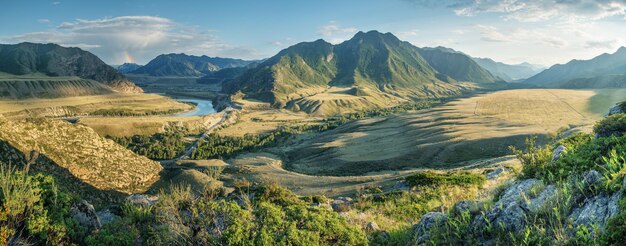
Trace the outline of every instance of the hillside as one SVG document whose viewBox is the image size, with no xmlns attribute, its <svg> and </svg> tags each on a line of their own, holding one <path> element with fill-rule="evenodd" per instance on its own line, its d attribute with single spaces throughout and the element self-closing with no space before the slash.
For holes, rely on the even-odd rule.
<svg viewBox="0 0 626 246">
<path fill-rule="evenodd" d="M 109 190 L 126 194 L 144 192 L 159 179 L 159 173 L 162 168 L 159 164 L 144 157 L 139 156 L 109 140 L 103 138 L 90 128 L 79 125 L 73 125 L 64 121 L 56 120 L 37 119 L 20 121 L 10 121 L 0 116 L 0 140 L 6 146 L 10 146 L 23 154 L 28 155 L 34 150 L 41 156 L 46 158 L 59 167 L 69 172 L 68 179 L 75 178 L 89 186 L 101 190 Z M 2 159 L 11 159 L 10 153 L 2 151 Z M 49 166 L 42 169 L 51 169 L 55 167 Z"/>
<path fill-rule="evenodd" d="M 613 76 L 617 76 L 626 75 L 626 47 L 622 47 L 612 54 L 605 53 L 589 60 L 573 60 L 565 64 L 557 64 L 542 72 L 526 80 L 525 83 L 549 87 L 574 88 L 602 88 L 618 86 L 621 87 L 621 83 L 612 83 Z M 604 81 L 597 84 L 596 81 Z"/>
<path fill-rule="evenodd" d="M 101 95 L 115 93 L 115 91 L 110 87 L 93 80 L 78 78 L 80 77 L 52 77 L 36 74 L 32 74 L 19 76 L 0 73 L 0 98 L 9 98 L 13 99 L 28 98 L 53 98 L 74 96 L 95 95 Z"/>
<path fill-rule="evenodd" d="M 456 80 L 463 81 L 469 81 L 483 83 L 497 82 L 495 81 L 501 80 L 475 62 L 472 58 L 462 53 L 443 47 L 439 47 L 435 48 L 423 48 L 419 50 L 420 53 L 433 68 L 439 72 L 451 77 Z"/>
<path fill-rule="evenodd" d="M 103 62 L 96 56 L 79 48 L 68 48 L 53 44 L 20 43 L 13 45 L 0 45 L 0 72 L 16 75 L 20 75 L 43 74 L 50 77 L 78 77 L 84 79 L 96 81 L 110 87 L 119 92 L 130 93 L 140 93 L 142 90 L 125 77 L 119 73 L 113 68 Z M 30 92 L 26 91 L 21 94 L 27 94 Z M 38 85 L 44 88 L 45 85 Z"/>
<path fill-rule="evenodd" d="M 164 76 L 187 77 L 199 77 L 207 75 L 224 68 L 228 68 L 243 67 L 253 62 L 239 59 L 226 58 L 202 56 L 197 56 L 182 54 L 171 54 L 167 54 L 159 55 L 144 66 L 137 69 L 131 72 L 133 74 L 143 74 L 151 76 Z"/>
<path fill-rule="evenodd" d="M 339 109 L 352 110 L 382 106 L 413 99 L 429 97 L 442 97 L 459 94 L 465 91 L 472 90 L 475 84 L 469 85 L 457 81 L 485 82 L 490 83 L 496 81 L 495 77 L 478 65 L 465 55 L 423 51 L 407 42 L 402 41 L 390 33 L 383 34 L 375 31 L 365 33 L 359 32 L 353 38 L 338 45 L 333 45 L 323 40 L 300 43 L 288 48 L 224 85 L 224 91 L 228 93 L 243 92 L 247 97 L 269 102 L 276 107 L 321 114 L 337 113 Z M 447 68 L 446 63 L 455 63 L 454 69 Z M 428 53 L 428 60 L 423 57 L 421 52 Z"/>
<path fill-rule="evenodd" d="M 472 58 L 474 61 L 494 75 L 506 81 L 515 81 L 528 78 L 544 70 L 544 69 L 537 67 L 527 63 L 515 64 L 516 65 L 506 64 L 501 62 L 497 62 L 491 59 L 487 58 Z"/>
</svg>

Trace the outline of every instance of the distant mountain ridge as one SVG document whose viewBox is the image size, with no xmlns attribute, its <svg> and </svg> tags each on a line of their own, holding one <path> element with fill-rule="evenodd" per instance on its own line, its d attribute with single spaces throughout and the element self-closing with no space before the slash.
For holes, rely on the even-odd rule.
<svg viewBox="0 0 626 246">
<path fill-rule="evenodd" d="M 619 87 L 624 87 L 624 77 L 626 77 L 626 47 L 621 47 L 616 52 L 611 54 L 605 53 L 588 60 L 573 60 L 565 64 L 557 64 L 542 72 L 526 80 L 525 83 L 548 87 L 575 88 L 596 88 Z"/>
<path fill-rule="evenodd" d="M 116 67 L 114 68 L 118 69 L 116 70 L 122 74 L 127 74 L 134 71 L 138 69 L 143 66 L 134 63 L 125 63 L 123 64 Z"/>
<path fill-rule="evenodd" d="M 515 64 L 513 65 L 495 61 L 489 58 L 473 58 L 474 61 L 484 68 L 489 71 L 494 75 L 506 81 L 515 81 L 529 78 L 537 74 L 545 69 L 539 66 L 527 63 Z"/>
<path fill-rule="evenodd" d="M 68 48 L 53 44 L 19 43 L 21 44 L 8 45 L 0 44 L 0 72 L 3 72 L 15 75 L 44 74 L 51 77 L 68 76 L 73 76 L 96 81 L 112 88 L 117 91 L 128 93 L 139 93 L 143 91 L 124 76 L 108 65 L 91 53 L 78 48 Z"/>
<path fill-rule="evenodd" d="M 255 61 L 248 61 L 240 59 L 202 56 L 197 56 L 182 54 L 173 54 L 163 54 L 158 56 L 145 65 L 131 72 L 133 74 L 144 74 L 152 76 L 165 76 L 188 77 L 201 77 L 222 69 L 227 68 L 244 67 Z"/>
<path fill-rule="evenodd" d="M 492 83 L 499 80 L 464 54 L 441 49 L 435 50 L 418 48 L 407 42 L 400 40 L 391 33 L 381 33 L 377 31 L 359 32 L 351 39 L 335 46 L 323 40 L 299 43 L 281 51 L 276 55 L 259 64 L 256 68 L 250 69 L 237 78 L 225 84 L 224 91 L 229 93 L 242 92 L 249 97 L 269 102 L 278 107 L 302 109 L 302 106 L 317 108 L 329 100 L 321 99 L 305 102 L 301 100 L 316 94 L 323 93 L 330 87 L 339 87 L 349 89 L 339 93 L 332 93 L 331 97 L 335 96 L 344 98 L 333 100 L 337 106 L 349 107 L 357 101 L 361 104 L 372 104 L 382 106 L 381 102 L 395 102 L 419 98 L 455 95 L 467 89 L 458 81 L 468 81 L 480 83 Z"/>
</svg>

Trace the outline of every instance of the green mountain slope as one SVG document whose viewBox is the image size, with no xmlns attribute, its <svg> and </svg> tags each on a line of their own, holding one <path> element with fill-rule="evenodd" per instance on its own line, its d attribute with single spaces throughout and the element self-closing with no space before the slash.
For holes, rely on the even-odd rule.
<svg viewBox="0 0 626 246">
<path fill-rule="evenodd" d="M 483 83 L 492 83 L 500 80 L 478 64 L 470 57 L 464 54 L 447 48 L 439 47 L 435 48 L 423 48 L 419 50 L 420 54 L 427 60 L 429 64 L 439 72 L 451 77 L 456 80 L 463 81 L 467 81 Z"/>
<path fill-rule="evenodd" d="M 136 74 L 144 74 L 152 76 L 164 76 L 187 77 L 199 77 L 207 75 L 215 71 L 226 68 L 243 67 L 253 62 L 239 59 L 226 58 L 202 56 L 195 56 L 183 54 L 164 54 L 158 56 L 145 65 L 129 73 Z"/>
<path fill-rule="evenodd" d="M 423 58 L 419 48 L 400 40 L 390 33 L 385 34 L 375 31 L 365 33 L 359 32 L 353 38 L 338 45 L 333 45 L 323 40 L 300 43 L 281 51 L 275 56 L 248 70 L 237 78 L 226 83 L 223 88 L 226 93 L 243 92 L 247 97 L 270 102 L 275 106 L 305 111 L 310 113 L 325 109 L 326 113 L 335 112 L 334 108 L 353 109 L 382 106 L 418 98 L 456 95 L 470 89 L 466 84 L 457 82 L 457 80 L 477 82 L 493 82 L 497 79 L 465 55 L 452 55 L 438 52 L 428 53 L 431 62 L 438 64 L 439 70 Z M 455 62 L 454 68 L 446 68 L 444 62 Z"/>
<path fill-rule="evenodd" d="M 605 53 L 589 60 L 573 60 L 565 64 L 557 64 L 542 72 L 526 80 L 524 82 L 536 85 L 550 87 L 560 87 L 567 88 L 571 87 L 580 88 L 599 88 L 605 86 L 610 87 L 614 85 L 610 79 L 620 75 L 626 75 L 626 47 L 622 47 L 612 54 Z M 595 85 L 596 81 L 602 82 Z"/>
<path fill-rule="evenodd" d="M 17 75 L 43 74 L 50 77 L 78 77 L 84 79 L 96 81 L 110 87 L 119 92 L 132 93 L 138 93 L 143 91 L 114 69 L 89 52 L 76 48 L 68 48 L 53 44 L 20 43 L 13 45 L 0 45 L 0 72 Z"/>
</svg>

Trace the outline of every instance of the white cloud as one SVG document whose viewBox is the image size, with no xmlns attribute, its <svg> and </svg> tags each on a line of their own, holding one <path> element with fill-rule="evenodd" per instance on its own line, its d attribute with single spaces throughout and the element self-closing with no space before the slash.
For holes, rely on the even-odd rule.
<svg viewBox="0 0 626 246">
<path fill-rule="evenodd" d="M 62 3 L 58 1 L 57 1 L 55 1 L 50 4 L 54 5 L 58 5 Z"/>
<path fill-rule="evenodd" d="M 616 39 L 613 39 L 609 40 L 592 40 L 585 42 L 585 48 L 594 49 L 611 49 L 615 48 L 615 47 L 618 42 Z"/>
<path fill-rule="evenodd" d="M 421 5 L 430 7 L 437 6 L 445 6 L 453 9 L 456 14 L 462 16 L 473 16 L 484 13 L 500 13 L 505 20 L 515 20 L 525 22 L 533 22 L 553 19 L 572 20 L 597 20 L 613 16 L 619 16 L 626 17 L 626 0 L 445 0 L 432 2 L 432 0 L 407 0 Z"/>
<path fill-rule="evenodd" d="M 46 24 L 50 23 L 50 20 L 48 19 L 39 19 L 37 20 L 39 23 Z"/>
<path fill-rule="evenodd" d="M 13 36 L 0 37 L 0 41 L 13 43 L 24 42 L 54 43 L 82 48 L 93 52 L 106 62 L 113 64 L 120 64 L 127 61 L 126 53 L 130 54 L 140 63 L 145 63 L 163 52 L 187 53 L 197 55 L 225 56 L 243 58 L 257 58 L 258 54 L 255 50 L 228 44 L 220 40 L 210 32 L 197 30 L 193 28 L 187 27 L 166 18 L 151 16 L 123 16 L 119 17 L 90 20 L 78 20 L 71 22 L 65 22 L 52 30 L 44 32 L 36 32 Z"/>
<path fill-rule="evenodd" d="M 537 29 L 526 29 L 518 28 L 507 30 L 506 33 L 493 26 L 477 25 L 476 28 L 480 34 L 483 41 L 492 42 L 507 42 L 512 43 L 516 42 L 526 44 L 532 43 L 545 44 L 555 47 L 565 47 L 568 43 L 564 40 L 555 36 L 549 30 L 536 28 Z"/>
<path fill-rule="evenodd" d="M 400 38 L 403 39 L 405 39 L 419 35 L 418 34 L 418 30 L 411 30 L 407 31 L 403 31 L 395 32 L 394 34 Z"/>
<path fill-rule="evenodd" d="M 339 43 L 348 39 L 358 31 L 358 29 L 353 27 L 342 27 L 332 20 L 329 24 L 319 27 L 317 34 L 324 38 L 329 42 L 334 44 Z"/>
</svg>

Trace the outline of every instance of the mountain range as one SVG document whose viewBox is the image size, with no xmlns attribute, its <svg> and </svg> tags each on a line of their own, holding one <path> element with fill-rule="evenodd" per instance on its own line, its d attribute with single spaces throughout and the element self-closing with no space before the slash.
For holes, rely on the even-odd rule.
<svg viewBox="0 0 626 246">
<path fill-rule="evenodd" d="M 124 64 L 117 66 L 113 66 L 119 73 L 123 74 L 127 74 L 134 71 L 138 69 L 143 66 L 134 63 L 124 63 Z"/>
<path fill-rule="evenodd" d="M 477 84 L 490 84 L 500 80 L 464 54 L 444 49 L 418 48 L 407 42 L 399 40 L 392 33 L 368 32 L 359 32 L 351 39 L 336 45 L 331 44 L 321 39 L 313 42 L 303 42 L 285 49 L 234 79 L 224 85 L 223 90 L 228 93 L 242 92 L 248 97 L 272 103 L 275 107 L 284 107 L 303 110 L 304 105 L 308 111 L 319 109 L 326 102 L 333 103 L 337 106 L 349 108 L 358 101 L 362 104 L 382 106 L 395 102 L 427 97 L 437 97 L 457 95 Z M 471 87 L 461 82 L 476 82 Z"/>
<path fill-rule="evenodd" d="M 18 76 L 27 76 L 36 74 L 38 78 L 42 75 L 53 78 L 62 77 L 78 77 L 87 80 L 95 81 L 107 86 L 118 92 L 131 93 L 137 93 L 143 91 L 124 76 L 108 65 L 91 53 L 78 48 L 68 48 L 53 44 L 20 43 L 13 45 L 0 45 L 0 72 Z M 4 87 L 2 91 L 11 90 Z M 16 86 L 15 83 L 10 86 Z M 2 86 L 6 87 L 7 83 Z"/>
<path fill-rule="evenodd" d="M 513 64 L 513 65 L 495 61 L 489 58 L 473 58 L 473 60 L 481 66 L 489 71 L 494 75 L 508 82 L 517 81 L 529 78 L 546 69 L 544 67 L 527 63 Z"/>
<path fill-rule="evenodd" d="M 158 56 L 145 65 L 129 73 L 134 74 L 143 74 L 151 76 L 162 76 L 185 77 L 201 77 L 225 68 L 244 67 L 255 61 L 248 61 L 239 59 L 203 56 L 197 56 L 182 54 L 171 54 L 164 54 Z"/>
<path fill-rule="evenodd" d="M 542 72 L 526 80 L 525 83 L 547 87 L 572 88 L 597 88 L 620 87 L 626 86 L 626 47 L 622 47 L 612 54 L 605 53 L 589 60 L 573 60 L 565 64 L 557 64 Z"/>
</svg>

